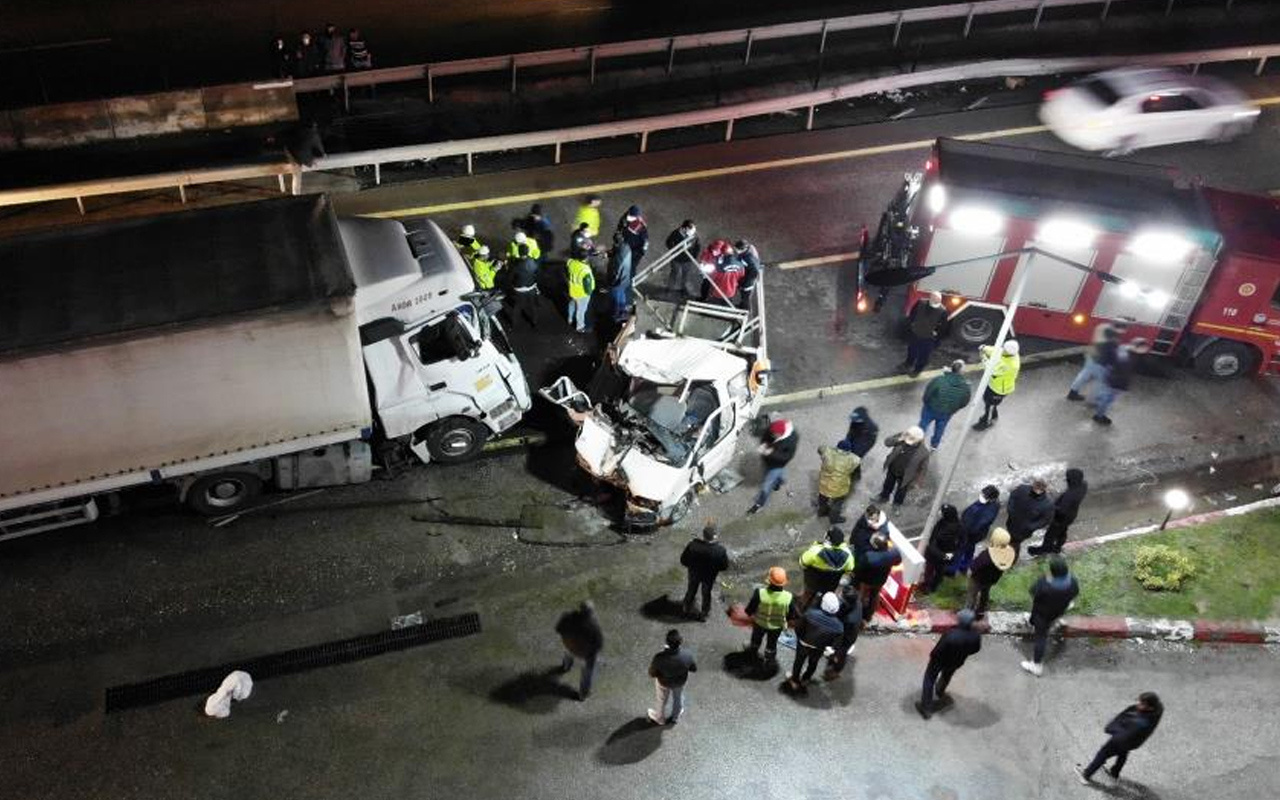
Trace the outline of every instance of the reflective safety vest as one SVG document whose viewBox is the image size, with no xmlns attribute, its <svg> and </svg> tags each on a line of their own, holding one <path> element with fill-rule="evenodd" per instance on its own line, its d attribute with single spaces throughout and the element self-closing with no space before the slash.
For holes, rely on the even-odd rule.
<svg viewBox="0 0 1280 800">
<path fill-rule="evenodd" d="M 793 597 L 789 591 L 783 590 L 770 591 L 767 587 L 757 587 L 758 605 L 754 618 L 755 625 L 766 630 L 782 630 L 786 625 L 788 611 L 791 605 Z"/>
<path fill-rule="evenodd" d="M 1020 368 L 1020 356 L 1001 353 L 992 373 L 989 385 L 992 392 L 998 395 L 1005 396 L 1013 393 Z M 995 354 L 995 349 L 990 346 L 983 346 L 981 350 L 984 360 L 990 359 Z"/>
<path fill-rule="evenodd" d="M 539 260 L 542 254 L 539 245 L 533 237 L 527 236 L 524 243 L 528 250 L 528 256 L 535 260 Z M 514 259 L 520 258 L 519 251 L 519 243 L 512 240 L 509 245 L 507 254 L 509 258 Z"/>
<path fill-rule="evenodd" d="M 568 285 L 569 297 L 576 300 L 589 297 L 594 288 L 594 276 L 590 265 L 584 260 L 571 258 L 566 261 L 568 276 Z"/>
<path fill-rule="evenodd" d="M 588 205 L 581 205 L 578 210 L 574 222 L 573 229 L 576 231 L 583 222 L 588 223 L 587 235 L 592 238 L 596 237 L 599 233 L 601 221 L 601 216 L 599 208 Z"/>
<path fill-rule="evenodd" d="M 486 290 L 493 289 L 497 271 L 493 260 L 487 260 L 480 258 L 477 254 L 470 262 L 476 283 L 479 289 Z"/>
<path fill-rule="evenodd" d="M 478 238 L 468 238 L 460 236 L 454 243 L 460 253 L 465 259 L 469 260 L 477 256 L 480 250 L 483 245 Z"/>
<path fill-rule="evenodd" d="M 824 542 L 816 542 L 800 555 L 799 563 L 802 567 L 827 572 L 838 572 L 849 573 L 854 569 L 854 556 L 848 545 L 843 543 L 834 547 Z M 848 554 L 840 567 L 834 566 L 820 555 L 825 550 L 839 551 Z"/>
</svg>

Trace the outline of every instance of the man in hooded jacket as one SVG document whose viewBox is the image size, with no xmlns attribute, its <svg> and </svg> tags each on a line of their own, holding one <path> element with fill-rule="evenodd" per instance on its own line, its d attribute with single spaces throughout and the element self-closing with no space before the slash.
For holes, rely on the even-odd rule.
<svg viewBox="0 0 1280 800">
<path fill-rule="evenodd" d="M 1088 485 L 1081 470 L 1077 468 L 1069 468 L 1066 472 L 1067 488 L 1055 499 L 1053 516 L 1041 545 L 1028 548 L 1029 555 L 1035 556 L 1060 553 L 1067 539 L 1068 529 L 1077 517 L 1080 506 L 1088 491 Z"/>
<path fill-rule="evenodd" d="M 1115 757 L 1114 765 L 1106 771 L 1113 778 L 1118 780 L 1130 752 L 1142 746 L 1159 725 L 1164 709 L 1160 699 L 1154 692 L 1144 692 L 1139 697 L 1137 703 L 1128 707 L 1109 722 L 1104 730 L 1110 737 L 1087 766 L 1083 767 L 1077 764 L 1076 769 L 1083 784 L 1091 784 L 1094 772 L 1102 766 L 1108 758 Z"/>
<path fill-rule="evenodd" d="M 864 406 L 858 406 L 853 409 L 849 419 L 849 426 L 845 438 L 851 445 L 851 451 L 861 459 L 865 458 L 870 449 L 875 446 L 878 437 L 879 427 L 872 419 Z"/>
<path fill-rule="evenodd" d="M 956 626 L 942 635 L 931 652 L 928 664 L 923 678 L 921 699 L 915 704 L 917 710 L 924 719 L 929 719 L 940 702 L 944 704 L 949 702 L 946 690 L 954 674 L 966 661 L 968 657 L 981 651 L 981 632 L 972 628 L 976 617 L 970 609 L 964 609 L 957 614 Z"/>
<path fill-rule="evenodd" d="M 1038 677 L 1043 674 L 1043 662 L 1047 646 L 1048 634 L 1055 621 L 1065 613 L 1079 593 L 1078 583 L 1070 573 L 1065 561 L 1060 555 L 1053 555 L 1049 562 L 1050 574 L 1039 578 L 1031 588 L 1032 606 L 1030 617 L 1034 641 L 1033 660 L 1021 662 L 1021 668 Z"/>
<path fill-rule="evenodd" d="M 844 576 L 853 571 L 855 562 L 853 554 L 844 540 L 844 533 L 838 528 L 832 527 L 828 531 L 824 542 L 815 542 L 800 555 L 799 564 L 803 569 L 805 587 L 800 602 L 802 609 L 807 609 L 815 597 L 835 590 Z"/>
<path fill-rule="evenodd" d="M 1021 484 L 1010 493 L 1007 506 L 1006 526 L 1014 548 L 1020 555 L 1022 543 L 1032 536 L 1037 530 L 1047 527 L 1054 517 L 1054 504 L 1047 492 L 1047 484 L 1043 479 L 1037 478 L 1028 483 Z"/>
</svg>

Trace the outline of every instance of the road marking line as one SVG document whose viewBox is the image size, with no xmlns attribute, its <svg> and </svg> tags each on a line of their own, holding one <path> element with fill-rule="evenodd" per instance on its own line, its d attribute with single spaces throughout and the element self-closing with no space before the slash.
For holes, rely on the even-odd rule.
<svg viewBox="0 0 1280 800">
<path fill-rule="evenodd" d="M 942 374 L 942 369 L 925 371 L 915 378 L 905 375 L 897 375 L 776 395 L 768 395 L 762 400 L 762 405 L 768 407 L 853 393 L 893 387 L 911 383 L 920 383 Z M 1074 346 L 1026 356 L 1020 359 L 1022 365 L 1058 360 L 1085 352 L 1087 348 L 1082 346 Z M 978 372 L 983 368 L 981 363 L 967 365 L 964 372 Z"/>
<path fill-rule="evenodd" d="M 775 265 L 778 269 L 785 270 L 797 269 L 806 267 L 827 265 L 844 262 L 855 261 L 859 255 L 858 250 L 850 253 L 845 253 L 779 262 Z"/>
<path fill-rule="evenodd" d="M 380 218 L 394 218 L 410 216 L 424 216 L 455 211 L 519 204 L 562 197 L 570 197 L 727 176 L 753 172 L 824 163 L 929 148 L 935 143 L 936 138 L 910 141 L 723 167 L 561 189 L 537 191 L 512 195 L 374 212 L 362 216 Z M 953 138 L 972 141 L 1019 136 L 1048 131 L 1046 126 L 1038 125 L 961 135 Z"/>
</svg>

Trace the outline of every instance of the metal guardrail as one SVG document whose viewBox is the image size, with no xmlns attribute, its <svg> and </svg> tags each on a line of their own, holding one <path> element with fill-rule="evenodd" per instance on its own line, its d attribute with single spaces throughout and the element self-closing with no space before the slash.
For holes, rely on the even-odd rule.
<svg viewBox="0 0 1280 800">
<path fill-rule="evenodd" d="M 583 47 L 576 47 L 366 70 L 297 79 L 292 82 L 297 93 L 342 90 L 345 107 L 349 108 L 350 88 L 400 82 L 426 81 L 429 101 L 435 101 L 435 78 L 444 76 L 509 71 L 512 94 L 517 92 L 519 69 L 547 65 L 587 64 L 591 83 L 595 84 L 598 62 L 607 58 L 666 53 L 666 72 L 672 73 L 677 53 L 705 47 L 743 45 L 743 64 L 749 64 L 754 43 L 788 38 L 817 37 L 817 55 L 824 53 L 829 34 L 847 31 L 892 28 L 892 45 L 898 45 L 904 24 L 964 19 L 962 37 L 968 39 L 976 16 L 1024 12 L 1032 15 L 1032 29 L 1038 29 L 1046 9 L 1101 5 L 1100 19 L 1107 19 L 1112 4 L 1139 0 L 981 0 L 977 2 L 947 4 L 722 31 L 626 41 Z M 1176 0 L 1165 0 L 1165 16 L 1172 13 Z M 1226 9 L 1231 10 L 1235 0 L 1223 0 Z"/>
<path fill-rule="evenodd" d="M 693 111 L 561 129 L 422 144 L 327 156 L 306 169 L 288 162 L 207 170 L 195 170 L 0 191 L 0 206 L 15 205 L 74 198 L 84 214 L 84 197 L 176 187 L 185 199 L 185 188 L 191 185 L 276 176 L 282 192 L 286 190 L 285 176 L 292 176 L 288 190 L 296 194 L 302 191 L 302 172 L 373 166 L 376 182 L 380 184 L 382 164 L 465 156 L 468 174 L 472 174 L 475 154 L 541 147 L 554 147 L 553 163 L 560 164 L 564 144 L 625 136 L 639 136 L 639 152 L 646 152 L 650 133 L 725 122 L 725 141 L 731 141 L 736 120 L 803 109 L 807 110 L 806 130 L 812 129 L 816 107 L 863 96 L 922 85 L 992 78 L 1088 71 L 1138 62 L 1148 65 L 1177 66 L 1236 61 L 1258 61 L 1255 74 L 1260 74 L 1269 58 L 1280 56 L 1280 44 L 1137 56 L 1107 56 L 1051 59 L 1010 59 L 975 63 L 869 79 L 807 93 Z"/>
<path fill-rule="evenodd" d="M 724 141 L 731 141 L 736 120 L 799 110 L 807 110 L 805 130 L 812 129 L 816 107 L 863 96 L 924 85 L 1012 76 L 1038 75 L 1097 70 L 1138 62 L 1148 65 L 1178 66 L 1231 61 L 1258 61 L 1256 73 L 1260 74 L 1268 59 L 1280 55 L 1280 44 L 1252 47 L 1227 48 L 1141 56 L 1108 56 L 1047 59 L 1010 59 L 975 63 L 874 78 L 802 94 L 664 115 L 609 122 L 569 128 L 429 143 L 323 157 L 304 171 L 318 171 L 367 166 L 375 167 L 375 182 L 380 184 L 382 164 L 465 156 L 468 174 L 472 174 L 475 154 L 542 147 L 554 147 L 553 163 L 560 164 L 564 144 L 625 136 L 639 136 L 639 152 L 646 152 L 652 132 L 725 123 Z"/>
</svg>

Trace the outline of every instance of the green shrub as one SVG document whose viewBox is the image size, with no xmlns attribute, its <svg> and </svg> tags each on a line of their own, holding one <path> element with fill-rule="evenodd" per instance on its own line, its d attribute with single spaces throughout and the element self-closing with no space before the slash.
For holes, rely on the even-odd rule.
<svg viewBox="0 0 1280 800">
<path fill-rule="evenodd" d="M 1157 544 L 1138 547 L 1135 552 L 1133 577 L 1146 589 L 1154 591 L 1180 591 L 1184 585 L 1195 573 L 1195 565 L 1186 554 L 1169 546 Z"/>
</svg>

